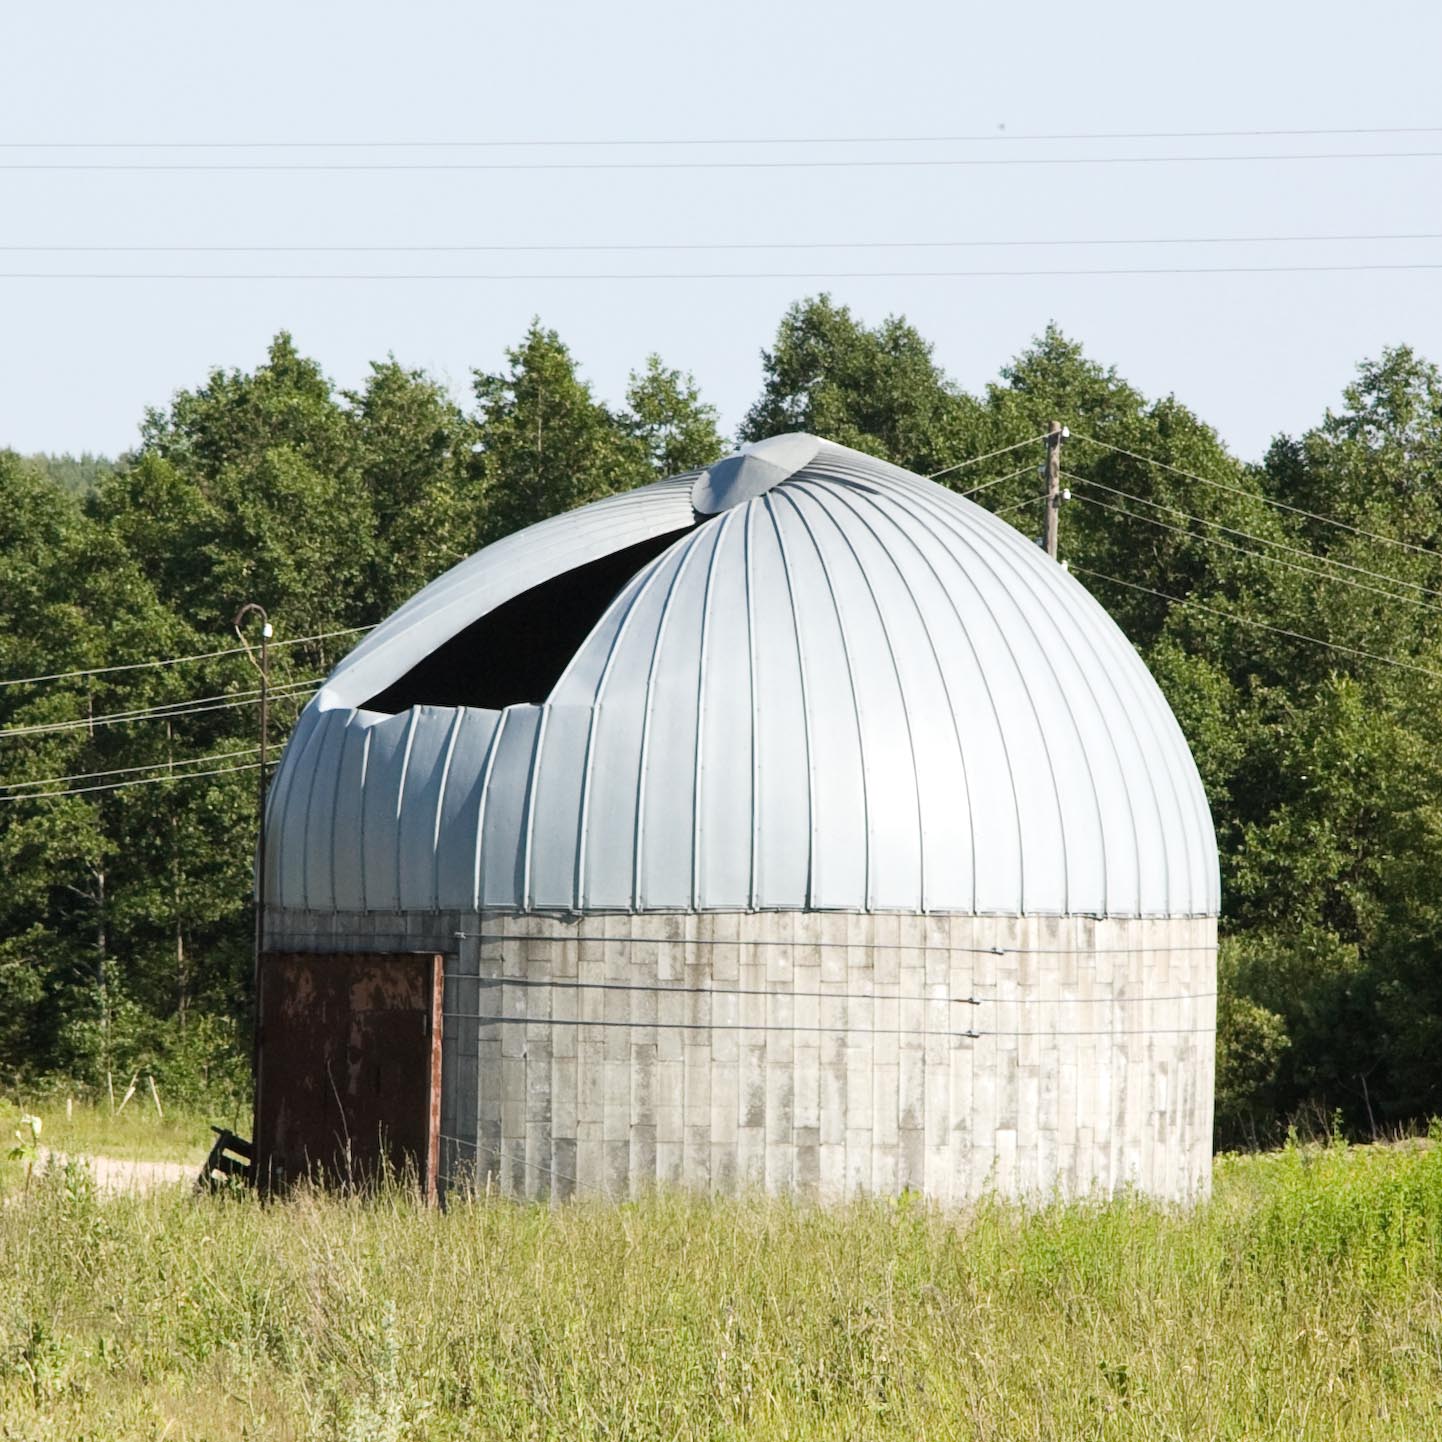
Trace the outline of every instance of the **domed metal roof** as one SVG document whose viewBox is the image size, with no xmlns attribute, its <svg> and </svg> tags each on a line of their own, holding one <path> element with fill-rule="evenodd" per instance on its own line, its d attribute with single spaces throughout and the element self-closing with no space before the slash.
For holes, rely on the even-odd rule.
<svg viewBox="0 0 1442 1442">
<path fill-rule="evenodd" d="M 841 446 L 791 435 L 764 442 L 703 472 L 616 495 L 490 545 L 419 593 L 340 664 L 302 718 L 273 785 L 268 813 L 269 892 L 277 906 L 331 909 L 679 910 L 781 908 L 1130 916 L 1216 915 L 1218 860 L 1206 799 L 1187 745 L 1161 693 L 1126 638 L 1084 588 L 1011 527 L 943 487 Z M 363 708 L 474 624 L 554 578 L 644 542 L 663 547 L 615 594 L 546 695 L 504 707 L 418 704 L 391 716 Z M 469 658 L 446 652 L 448 671 L 488 665 L 483 645 Z"/>
</svg>

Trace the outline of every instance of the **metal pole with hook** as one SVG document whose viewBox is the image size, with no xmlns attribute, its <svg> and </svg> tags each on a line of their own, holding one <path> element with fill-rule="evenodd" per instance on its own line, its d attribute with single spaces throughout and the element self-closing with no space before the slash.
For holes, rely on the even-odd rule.
<svg viewBox="0 0 1442 1442">
<path fill-rule="evenodd" d="M 266 874 L 265 802 L 267 789 L 269 694 L 269 668 L 268 647 L 273 631 L 266 609 L 258 603 L 250 602 L 240 607 L 233 620 L 233 626 L 253 665 L 257 664 L 260 674 L 259 719 L 259 755 L 257 801 L 258 832 L 256 854 L 255 916 L 252 991 L 254 1013 L 252 1063 L 253 1099 L 255 1120 L 259 1118 L 259 1075 L 261 963 L 265 940 Z M 260 655 L 258 664 L 242 630 L 242 623 L 251 612 L 261 619 Z"/>
</svg>

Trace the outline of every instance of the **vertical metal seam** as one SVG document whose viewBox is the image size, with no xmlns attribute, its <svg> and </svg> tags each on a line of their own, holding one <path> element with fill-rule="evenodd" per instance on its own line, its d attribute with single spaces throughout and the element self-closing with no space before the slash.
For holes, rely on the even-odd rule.
<svg viewBox="0 0 1442 1442">
<path fill-rule="evenodd" d="M 439 869 L 441 828 L 452 761 L 460 733 L 468 713 L 468 707 L 462 706 L 456 708 L 445 749 L 438 788 L 432 832 L 431 874 L 432 883 L 431 888 L 432 910 L 440 910 L 440 896 Z"/>
<path fill-rule="evenodd" d="M 775 534 L 786 584 L 796 650 L 798 680 L 801 702 L 803 741 L 806 753 L 807 805 L 807 856 L 805 890 L 805 906 L 809 909 L 813 907 L 817 890 L 815 873 L 819 854 L 816 837 L 816 775 L 802 630 L 791 564 L 779 518 L 770 493 L 761 496 Z"/>
<path fill-rule="evenodd" d="M 1006 763 L 1006 775 L 1012 798 L 1017 841 L 1017 903 L 1019 911 L 1025 894 L 1026 868 L 1022 807 L 1015 783 L 1015 763 L 999 704 L 987 677 L 987 673 L 950 587 L 926 557 L 926 563 L 936 578 L 957 625 L 957 630 L 973 660 L 995 726 L 999 744 Z M 973 913 L 980 914 L 979 883 L 976 872 L 976 834 L 973 820 Z M 982 607 L 991 614 L 975 583 L 962 567 L 957 566 L 959 573 Z M 907 536 L 920 553 L 921 548 L 913 537 Z"/>
<path fill-rule="evenodd" d="M 784 493 L 784 497 L 795 512 L 817 556 L 818 565 L 825 580 L 839 634 L 852 700 L 852 710 L 856 728 L 863 812 L 863 908 L 869 912 L 872 908 L 871 880 L 872 870 L 870 777 L 866 759 L 866 746 L 861 702 L 844 621 L 822 550 L 811 526 L 797 502 L 793 489 Z M 783 495 L 782 487 L 775 491 L 779 498 Z"/>
<path fill-rule="evenodd" d="M 633 844 L 632 910 L 639 910 L 643 908 L 642 881 L 644 870 L 644 817 L 648 775 L 651 725 L 653 711 L 655 679 L 662 647 L 669 627 L 673 601 L 682 578 L 690 564 L 696 535 L 694 531 L 685 538 L 663 602 L 651 659 L 648 667 L 643 712 Z M 672 553 L 668 550 L 659 560 Z"/>
<path fill-rule="evenodd" d="M 659 563 L 669 551 L 649 562 L 633 579 L 631 593 L 625 604 L 616 632 L 612 639 L 604 665 L 595 685 L 582 778 L 582 793 L 577 868 L 577 907 L 583 911 L 590 902 L 585 890 L 587 880 L 586 869 L 591 794 L 594 777 L 594 757 L 604 698 L 603 694 L 639 603 L 648 593 L 659 571 Z M 606 614 L 622 602 L 619 597 Z M 576 654 L 586 649 L 585 642 Z M 605 615 L 597 627 L 604 623 Z"/>
<path fill-rule="evenodd" d="M 957 571 L 970 582 L 980 604 L 990 618 L 995 631 L 1012 663 L 1032 714 L 1050 775 L 1062 855 L 1063 899 L 1062 914 L 1069 914 L 1070 896 L 1070 877 L 1067 856 L 1066 822 L 1055 762 L 1040 709 L 1027 679 L 1025 670 L 1017 657 L 1007 628 L 1003 626 L 995 610 L 957 558 L 953 557 L 957 562 Z M 972 549 L 984 567 L 999 584 L 1000 579 L 978 548 L 972 545 Z M 1027 915 L 1025 888 L 1025 869 L 1021 873 L 1023 888 L 1018 910 L 1021 915 Z M 959 533 L 944 512 L 937 512 L 955 535 Z M 1015 610 L 1020 611 L 1014 598 L 1008 594 L 1004 585 L 1001 589 Z M 1019 846 L 1024 838 L 1019 834 Z"/>
<path fill-rule="evenodd" d="M 541 703 L 540 714 L 528 775 L 524 817 L 521 889 L 521 909 L 529 913 L 533 907 L 532 884 L 532 865 L 535 815 L 546 733 L 551 710 L 551 703 Z"/>
<path fill-rule="evenodd" d="M 1072 652 L 1088 694 L 1091 698 L 1118 770 L 1127 802 L 1135 882 L 1134 913 L 1142 915 L 1142 879 L 1141 838 L 1137 818 L 1140 808 L 1133 794 L 1133 782 L 1098 692 L 1075 650 L 1069 643 L 1068 650 Z M 1080 619 L 1080 610 L 1068 598 L 1054 592 L 1054 600 L 1068 603 L 1068 613 L 1074 622 L 1077 638 L 1090 654 L 1113 697 L 1123 725 L 1130 731 L 1139 753 L 1146 754 L 1132 716 L 1121 695 L 1117 682 L 1091 629 L 1091 618 Z M 1165 825 L 1150 766 L 1144 765 L 1142 770 L 1147 790 L 1150 794 L 1163 849 L 1164 888 L 1170 894 L 1169 861 L 1166 852 Z M 1111 888 L 1104 872 L 1105 914 L 1113 915 L 1109 903 Z M 1047 598 L 1039 596 L 1044 605 Z"/>
<path fill-rule="evenodd" d="M 748 852 L 748 908 L 754 911 L 757 905 L 761 815 L 759 723 L 757 685 L 756 640 L 754 605 L 754 563 L 753 544 L 754 506 L 750 500 L 735 509 L 743 511 L 742 530 L 742 555 L 743 601 L 746 619 L 750 730 L 750 792 Z"/>
<path fill-rule="evenodd" d="M 309 865 L 309 843 L 315 787 L 318 767 L 314 764 L 322 747 L 327 724 L 326 719 L 331 713 L 321 713 L 317 721 L 310 729 L 298 760 L 300 762 L 310 761 L 301 820 L 300 875 L 301 906 L 310 910 Z M 293 785 L 287 796 L 287 813 L 294 791 Z M 318 754 L 314 759 L 311 754 L 313 750 Z"/>
<path fill-rule="evenodd" d="M 402 836 L 404 795 L 414 741 L 420 718 L 420 707 L 413 706 L 410 713 L 397 788 L 394 813 L 395 829 L 395 909 L 400 910 L 403 905 L 401 879 Z"/>
<path fill-rule="evenodd" d="M 1152 758 L 1165 774 L 1167 789 L 1171 792 L 1175 811 L 1179 817 L 1188 810 L 1178 790 L 1168 754 L 1171 749 L 1156 730 L 1156 700 L 1138 689 L 1130 663 L 1116 667 L 1142 714 L 1143 723 L 1152 740 L 1151 747 L 1141 747 L 1144 757 Z M 1173 883 L 1168 828 L 1158 792 L 1153 763 L 1150 759 L 1144 767 L 1157 811 L 1158 827 L 1163 849 L 1164 887 L 1169 911 L 1172 905 Z M 1134 648 L 1089 591 L 1081 587 L 1087 606 L 1094 608 L 1095 632 L 1099 639 L 1110 635 L 1108 628 L 1116 633 L 1116 657 L 1129 663 L 1133 656 L 1140 660 Z M 1184 824 L 1181 835 L 1186 870 L 1190 872 L 1190 848 Z M 1140 868 L 1138 864 L 1138 915 L 1142 915 Z M 1177 738 L 1189 758 L 1190 753 L 1178 729 Z M 1130 725 L 1132 721 L 1131 711 L 1123 703 L 1123 710 Z M 1018 535 L 1015 544 L 1026 545 Z M 909 489 L 918 490 L 914 481 Z M 1007 527 L 1014 536 L 1014 528 Z M 1107 668 L 1110 680 L 1111 669 Z M 1188 896 L 1191 889 L 1188 881 Z"/>
<path fill-rule="evenodd" d="M 366 788 L 368 776 L 369 754 L 374 727 L 367 727 L 362 749 L 361 770 L 358 788 L 358 853 L 361 908 L 362 912 L 369 910 L 366 880 Z"/>
<path fill-rule="evenodd" d="M 1124 663 L 1114 668 L 1133 700 L 1134 707 L 1127 707 L 1118 690 L 1118 702 L 1146 761 L 1144 768 L 1153 800 L 1162 847 L 1163 883 L 1167 913 L 1173 909 L 1174 884 L 1172 846 L 1166 814 L 1162 806 L 1155 771 L 1161 769 L 1172 798 L 1172 814 L 1180 819 L 1191 807 L 1184 801 L 1176 783 L 1170 753 L 1176 747 L 1157 731 L 1156 696 L 1149 696 L 1138 687 L 1136 674 L 1131 664 L 1133 657 L 1146 669 L 1137 651 L 1086 588 L 1079 587 L 1086 600 L 1078 607 L 1070 597 L 1060 596 L 1076 614 L 1087 615 L 1094 634 L 1105 648 L 1104 638 L 1111 640 L 1116 658 Z M 1182 850 L 1182 869 L 1187 878 L 1186 887 L 1190 898 L 1191 847 L 1185 822 L 1178 829 Z M 1137 916 L 1149 915 L 1143 903 L 1140 870 L 1140 843 L 1138 838 Z M 1152 745 L 1143 747 L 1133 718 L 1133 709 L 1138 710 Z M 1189 758 L 1190 753 L 1178 729 L 1175 739 Z M 1103 667 L 1115 690 L 1116 683 L 1112 667 Z"/>
<path fill-rule="evenodd" d="M 847 500 L 844 492 L 838 492 L 838 497 L 874 535 L 883 553 L 891 563 L 915 607 L 919 623 L 926 638 L 939 681 L 947 700 L 950 724 L 963 781 L 967 826 L 971 839 L 970 855 L 971 875 L 970 895 L 973 911 L 976 905 L 977 891 L 976 850 L 977 846 L 976 823 L 969 772 L 957 716 L 957 700 L 953 698 L 951 684 L 946 674 L 926 612 L 908 583 L 894 554 Z M 876 502 L 868 490 L 859 491 L 859 500 L 888 522 L 897 535 L 906 541 L 936 583 L 955 616 L 959 630 L 965 630 L 946 585 L 913 535 L 898 523 L 895 518 Z M 921 890 L 923 901 L 922 910 L 926 912 L 926 874 L 923 854 Z M 998 717 L 997 730 L 1002 732 Z"/>
<path fill-rule="evenodd" d="M 1115 668 L 1108 664 L 1105 631 L 1098 626 L 1098 617 L 1090 612 L 1095 599 L 1082 587 L 1089 604 L 1076 605 L 1072 597 L 1062 597 L 1058 587 L 1058 599 L 1065 599 L 1076 622 L 1078 633 L 1096 661 L 1113 697 L 1124 724 L 1129 731 L 1140 755 L 1147 757 L 1160 749 L 1160 741 L 1151 727 L 1148 700 L 1133 688 L 1130 666 Z M 1169 903 L 1172 892 L 1171 861 L 1166 822 L 1153 765 L 1144 763 L 1141 770 L 1151 802 L 1161 846 L 1164 891 Z M 1118 761 L 1130 807 L 1136 870 L 1135 915 L 1144 915 L 1141 835 L 1137 822 L 1138 807 L 1132 803 L 1132 783 L 1109 726 L 1105 730 Z M 1151 747 L 1145 745 L 1133 712 L 1134 708 L 1143 712 L 1143 725 L 1151 732 Z M 1131 707 L 1122 693 L 1123 685 L 1131 693 Z M 1115 623 L 1102 612 L 1100 618 L 1115 629 Z M 1121 672 L 1123 679 L 1117 680 L 1116 669 Z"/>
<path fill-rule="evenodd" d="M 332 825 L 329 846 L 331 861 L 331 907 L 338 910 L 336 881 L 341 869 L 338 848 L 339 836 L 336 827 L 336 820 L 338 816 L 345 759 L 350 745 L 350 737 L 359 712 L 352 707 L 348 713 L 341 737 L 340 749 L 335 771 L 331 808 Z"/>
<path fill-rule="evenodd" d="M 279 907 L 294 903 L 284 900 L 285 893 L 295 889 L 285 885 L 286 856 L 291 848 L 286 844 L 291 832 L 290 814 L 296 790 L 296 774 L 300 769 L 303 750 L 307 747 L 323 713 L 311 714 L 309 708 L 303 713 L 283 753 L 266 798 L 265 824 L 267 828 L 266 860 L 276 873 L 276 885 L 268 891 L 273 904 Z M 305 815 L 301 815 L 301 844 L 305 844 Z M 301 903 L 304 904 L 303 875 Z"/>
<path fill-rule="evenodd" d="M 500 711 L 497 725 L 493 731 L 483 764 L 480 791 L 477 806 L 476 834 L 473 861 L 472 910 L 482 910 L 483 895 L 482 876 L 484 842 L 484 830 L 491 780 L 502 737 L 511 713 L 511 707 L 506 707 Z"/>
<path fill-rule="evenodd" d="M 733 518 L 729 510 L 708 524 L 708 528 L 714 527 L 714 538 L 703 592 L 697 674 L 697 724 L 694 761 L 691 872 L 691 910 L 702 909 L 702 888 L 701 821 L 703 802 L 703 781 L 705 773 L 705 699 L 711 602 L 717 561 Z"/>
<path fill-rule="evenodd" d="M 876 615 L 878 624 L 888 656 L 906 731 L 912 768 L 914 812 L 917 841 L 918 869 L 916 880 L 916 904 L 924 912 L 925 844 L 921 790 L 922 785 L 910 710 L 894 645 L 874 587 L 851 540 L 827 504 L 811 490 L 812 483 L 800 483 L 795 489 L 813 500 L 832 526 L 851 556 Z M 827 500 L 841 500 L 844 491 L 834 483 L 822 482 Z M 860 518 L 851 513 L 861 525 Z"/>
<path fill-rule="evenodd" d="M 1078 738 L 1078 746 L 1086 773 L 1101 851 L 1101 911 L 1106 914 L 1108 889 L 1106 830 L 1100 792 L 1089 749 L 1080 743 L 1080 731 L 1069 685 L 1064 683 L 1040 629 L 1026 608 L 1016 603 L 1015 586 L 1003 585 L 1012 598 L 1023 627 L 1031 634 L 1051 676 L 1072 734 Z M 1021 583 L 1032 600 L 1046 610 L 1045 598 L 1039 596 L 1028 573 L 1030 568 L 1009 553 L 1008 547 L 995 543 L 985 546 L 978 543 L 985 532 L 971 524 L 971 518 L 964 513 L 954 516 L 938 500 L 916 496 L 917 504 L 927 504 L 969 550 L 1001 580 L 998 564 L 1004 563 L 1012 579 Z M 1095 703 L 1095 698 L 1080 663 L 1058 627 L 1052 624 L 1051 633 L 1080 675 Z M 1066 914 L 1072 914 L 1072 890 L 1070 868 L 1066 865 L 1067 897 Z M 1069 855 L 1063 837 L 1064 859 Z M 1110 729 L 1103 727 L 1110 742 Z"/>
<path fill-rule="evenodd" d="M 1195 889 L 1204 863 L 1215 857 L 1215 832 L 1212 826 L 1206 794 L 1195 759 L 1164 696 L 1165 716 L 1158 712 L 1153 719 L 1155 724 L 1171 734 L 1174 744 L 1170 749 L 1175 756 L 1176 767 L 1166 766 L 1169 784 L 1175 793 L 1181 788 L 1190 798 L 1188 806 L 1177 806 L 1185 817 L 1190 816 L 1191 825 L 1184 819 L 1179 827 L 1185 860 L 1187 907 L 1195 915 Z M 1214 862 L 1201 886 L 1210 900 L 1212 878 L 1215 874 Z M 1158 745 L 1161 750 L 1163 742 L 1159 736 Z M 1192 836 L 1192 825 L 1197 833 Z"/>
</svg>

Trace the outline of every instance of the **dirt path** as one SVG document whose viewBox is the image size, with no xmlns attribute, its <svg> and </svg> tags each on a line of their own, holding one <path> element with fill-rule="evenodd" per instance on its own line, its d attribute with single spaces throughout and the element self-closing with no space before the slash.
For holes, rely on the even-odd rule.
<svg viewBox="0 0 1442 1442">
<path fill-rule="evenodd" d="M 200 1171 L 199 1164 L 170 1161 L 153 1161 L 75 1154 L 75 1160 L 83 1163 L 90 1172 L 99 1191 L 111 1193 L 141 1193 L 169 1186 L 193 1184 Z M 63 1166 L 68 1154 L 40 1148 L 36 1164 L 38 1170 L 53 1161 L 56 1166 Z"/>
</svg>

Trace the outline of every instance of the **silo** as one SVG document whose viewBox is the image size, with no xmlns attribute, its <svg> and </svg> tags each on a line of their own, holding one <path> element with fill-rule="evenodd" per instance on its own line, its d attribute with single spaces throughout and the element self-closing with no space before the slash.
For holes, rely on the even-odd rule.
<svg viewBox="0 0 1442 1442">
<path fill-rule="evenodd" d="M 698 472 L 607 498 L 495 542 L 423 589 L 341 661 L 299 720 L 269 795 L 259 1143 L 275 1165 L 292 1167 L 369 1128 L 390 1128 L 444 1185 L 466 1178 L 518 1196 L 633 1195 L 653 1187 L 791 1190 L 826 1197 L 913 1189 L 952 1205 L 979 1196 L 1107 1195 L 1125 1187 L 1176 1200 L 1205 1194 L 1210 1174 L 1218 873 L 1214 835 L 1199 775 L 1173 715 L 1134 649 L 1086 589 L 1008 525 L 941 486 L 839 445 L 790 434 L 759 443 Z"/>
</svg>

